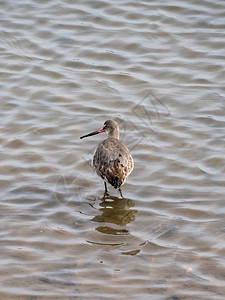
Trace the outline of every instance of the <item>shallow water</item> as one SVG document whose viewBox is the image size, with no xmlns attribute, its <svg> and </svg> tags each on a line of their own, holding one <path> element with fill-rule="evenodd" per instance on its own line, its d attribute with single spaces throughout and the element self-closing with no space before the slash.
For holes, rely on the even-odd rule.
<svg viewBox="0 0 225 300">
<path fill-rule="evenodd" d="M 1 39 L 1 78 L 0 127 L 1 132 L 0 189 L 0 242 L 0 299 L 165 299 L 169 300 L 190 299 L 225 299 L 225 259 L 225 153 L 225 92 L 224 88 L 225 72 L 225 1 L 173 1 L 168 4 L 163 1 L 47 1 L 0 1 Z M 120 199 L 116 190 L 110 188 L 110 197 L 103 199 L 104 185 L 91 169 L 91 158 L 97 143 L 103 139 L 103 134 L 80 141 L 81 135 L 100 128 L 106 119 L 115 119 L 120 125 L 121 138 L 131 151 L 136 166 L 123 188 L 124 199 Z"/>
</svg>

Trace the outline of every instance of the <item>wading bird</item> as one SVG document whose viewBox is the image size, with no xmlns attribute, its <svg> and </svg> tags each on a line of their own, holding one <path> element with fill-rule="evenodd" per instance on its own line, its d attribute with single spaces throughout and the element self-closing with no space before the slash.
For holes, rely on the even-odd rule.
<svg viewBox="0 0 225 300">
<path fill-rule="evenodd" d="M 121 187 L 125 182 L 131 172 L 132 172 L 134 164 L 133 159 L 129 152 L 128 148 L 125 146 L 123 142 L 119 140 L 119 129 L 118 125 L 115 121 L 111 120 L 107 120 L 104 124 L 102 128 L 98 130 L 85 135 L 80 137 L 80 139 L 101 133 L 106 132 L 107 134 L 107 138 L 98 144 L 93 159 L 93 166 L 96 172 L 104 181 L 105 189 L 105 193 L 108 194 L 107 183 L 111 184 L 114 188 L 119 190 L 121 197 L 123 197 Z"/>
</svg>

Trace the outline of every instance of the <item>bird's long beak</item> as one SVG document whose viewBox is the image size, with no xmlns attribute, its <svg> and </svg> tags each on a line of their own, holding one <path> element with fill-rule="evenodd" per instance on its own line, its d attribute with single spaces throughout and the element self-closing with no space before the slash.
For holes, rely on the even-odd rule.
<svg viewBox="0 0 225 300">
<path fill-rule="evenodd" d="M 104 132 L 104 129 L 102 128 L 98 130 L 85 135 L 80 137 L 80 139 L 84 139 L 83 138 L 91 136 Z"/>
</svg>

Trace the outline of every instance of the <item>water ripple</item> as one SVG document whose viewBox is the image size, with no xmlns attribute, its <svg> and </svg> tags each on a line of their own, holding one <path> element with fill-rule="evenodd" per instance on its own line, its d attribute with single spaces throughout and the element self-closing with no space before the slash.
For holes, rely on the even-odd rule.
<svg viewBox="0 0 225 300">
<path fill-rule="evenodd" d="M 111 1 L 75 1 L 57 2 L 53 0 L 46 2 L 21 0 L 19 5 L 11 1 L 1 1 L 1 33 L 1 97 L 0 123 L 1 135 L 0 190 L 1 283 L 0 298 L 9 299 L 100 299 L 104 298 L 117 299 L 163 299 L 224 299 L 224 214 L 225 169 L 224 142 L 224 47 L 224 4 L 222 0 L 188 2 L 175 0 L 171 3 L 121 0 L 116 4 Z M 102 137 L 94 137 L 81 142 L 79 136 L 100 127 L 106 119 L 114 119 L 119 123 L 122 140 L 126 143 L 131 152 L 135 162 L 134 170 L 123 188 L 124 199 L 119 199 L 116 191 L 110 188 L 110 196 L 105 199 L 103 195 L 104 187 L 101 181 L 92 171 L 90 164 L 95 147 Z"/>
</svg>

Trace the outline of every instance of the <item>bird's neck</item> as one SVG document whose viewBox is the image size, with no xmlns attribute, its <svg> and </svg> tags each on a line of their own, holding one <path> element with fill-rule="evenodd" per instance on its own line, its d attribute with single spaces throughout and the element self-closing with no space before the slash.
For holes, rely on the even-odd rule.
<svg viewBox="0 0 225 300">
<path fill-rule="evenodd" d="M 108 138 L 114 138 L 119 139 L 119 130 L 115 129 L 113 131 L 108 134 Z"/>
</svg>

